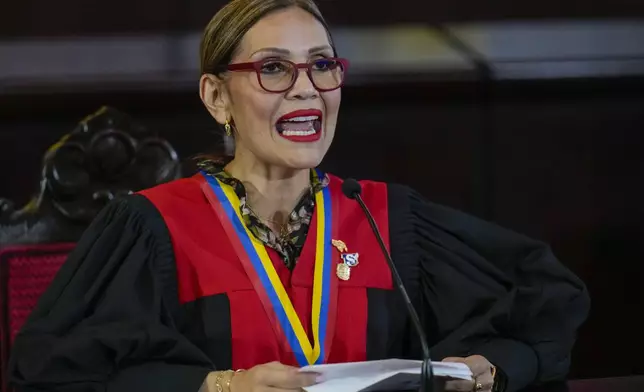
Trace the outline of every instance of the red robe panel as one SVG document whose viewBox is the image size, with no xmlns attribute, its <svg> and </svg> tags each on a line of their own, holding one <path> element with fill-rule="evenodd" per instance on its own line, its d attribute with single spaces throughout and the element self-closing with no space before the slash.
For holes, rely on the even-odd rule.
<svg viewBox="0 0 644 392">
<path fill-rule="evenodd" d="M 174 195 L 167 192 L 146 191 L 142 194 L 151 200 L 165 218 L 173 243 L 176 259 L 180 302 L 185 303 L 205 297 L 225 293 L 229 299 L 232 336 L 232 368 L 249 368 L 258 364 L 275 361 L 297 366 L 294 354 L 275 333 L 270 320 L 223 226 L 200 186 L 202 182 L 199 174 L 173 187 Z M 332 258 L 334 266 L 332 279 L 337 280 L 337 302 L 334 325 L 328 325 L 333 331 L 327 363 L 366 360 L 368 288 L 392 289 L 391 272 L 363 212 L 357 202 L 342 195 L 340 178 L 330 176 L 329 188 L 333 205 L 333 233 L 348 246 L 349 252 L 359 254 L 359 264 L 351 270 L 351 279 L 344 281 L 335 276 L 335 264 L 342 262 L 339 252 L 334 248 Z M 316 207 L 301 255 L 293 272 L 289 271 L 275 250 L 267 248 L 276 271 L 289 296 L 307 334 L 311 340 L 311 309 L 315 256 L 316 224 L 318 216 Z M 386 184 L 367 181 L 361 183 L 363 189 L 362 197 L 373 215 L 388 247 L 389 234 Z M 185 204 L 175 202 L 179 193 L 187 200 Z"/>
</svg>

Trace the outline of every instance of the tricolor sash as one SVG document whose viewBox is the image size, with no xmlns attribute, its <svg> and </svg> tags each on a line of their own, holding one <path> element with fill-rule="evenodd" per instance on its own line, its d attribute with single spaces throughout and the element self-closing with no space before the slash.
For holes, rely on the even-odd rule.
<svg viewBox="0 0 644 392">
<path fill-rule="evenodd" d="M 203 179 L 201 187 L 224 228 L 239 258 L 259 297 L 276 334 L 283 346 L 285 340 L 300 366 L 324 363 L 328 357 L 330 344 L 335 321 L 335 307 L 337 288 L 332 278 L 332 271 L 334 267 L 332 260 L 332 202 L 329 186 L 315 194 L 317 223 L 316 230 L 316 247 L 311 316 L 313 341 L 312 345 L 268 254 L 265 245 L 254 236 L 244 224 L 239 208 L 240 202 L 232 187 L 205 173 L 201 173 Z"/>
</svg>

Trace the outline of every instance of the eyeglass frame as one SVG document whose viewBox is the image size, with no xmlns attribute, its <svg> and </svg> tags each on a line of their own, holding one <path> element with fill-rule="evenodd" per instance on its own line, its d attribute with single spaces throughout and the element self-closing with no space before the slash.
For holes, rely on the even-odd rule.
<svg viewBox="0 0 644 392">
<path fill-rule="evenodd" d="M 228 71 L 238 72 L 241 71 L 254 71 L 256 75 L 259 84 L 262 89 L 268 92 L 275 93 L 283 93 L 291 89 L 297 81 L 300 75 L 299 69 L 306 69 L 307 76 L 316 90 L 320 92 L 329 92 L 343 87 L 345 80 L 345 74 L 350 64 L 349 60 L 345 58 L 331 57 L 326 58 L 322 58 L 306 63 L 297 63 L 283 59 L 265 59 L 252 62 L 237 63 L 224 65 L 219 68 L 221 72 Z M 278 61 L 290 64 L 294 67 L 296 71 L 288 88 L 280 90 L 270 90 L 265 87 L 261 80 L 261 68 L 264 64 Z M 333 60 L 339 62 L 343 68 L 343 75 L 342 80 L 338 86 L 330 89 L 320 89 L 313 80 L 311 72 L 316 61 L 322 61 L 324 60 Z"/>
</svg>

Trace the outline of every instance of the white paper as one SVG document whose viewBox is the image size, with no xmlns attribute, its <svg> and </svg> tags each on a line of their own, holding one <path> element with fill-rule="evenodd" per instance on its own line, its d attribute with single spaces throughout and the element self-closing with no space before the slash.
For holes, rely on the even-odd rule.
<svg viewBox="0 0 644 392">
<path fill-rule="evenodd" d="M 321 374 L 324 381 L 313 386 L 304 389 L 308 392 L 358 392 L 384 380 L 392 378 L 392 382 L 407 383 L 413 382 L 418 383 L 422 365 L 421 361 L 393 359 L 386 360 L 316 365 L 303 367 L 300 371 L 309 371 Z M 472 373 L 468 366 L 462 363 L 442 362 L 431 362 L 434 377 L 447 377 L 466 380 L 472 380 Z M 402 384 L 391 389 L 404 389 Z"/>
</svg>

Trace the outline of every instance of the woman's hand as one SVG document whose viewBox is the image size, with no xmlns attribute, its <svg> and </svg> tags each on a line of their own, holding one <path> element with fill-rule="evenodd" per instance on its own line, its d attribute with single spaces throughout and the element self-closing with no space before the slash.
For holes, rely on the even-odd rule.
<svg viewBox="0 0 644 392">
<path fill-rule="evenodd" d="M 485 357 L 478 355 L 474 355 L 466 358 L 453 357 L 445 358 L 442 362 L 458 362 L 466 364 L 471 370 L 473 374 L 473 381 L 457 380 L 451 380 L 446 382 L 445 391 L 491 392 L 494 385 L 494 380 L 493 371 L 494 367 Z"/>
<path fill-rule="evenodd" d="M 278 362 L 273 362 L 256 366 L 246 371 L 237 373 L 233 377 L 230 384 L 230 392 L 274 392 L 300 390 L 305 387 L 317 384 L 316 379 L 320 374 L 300 372 L 299 368 L 284 365 Z"/>
</svg>

